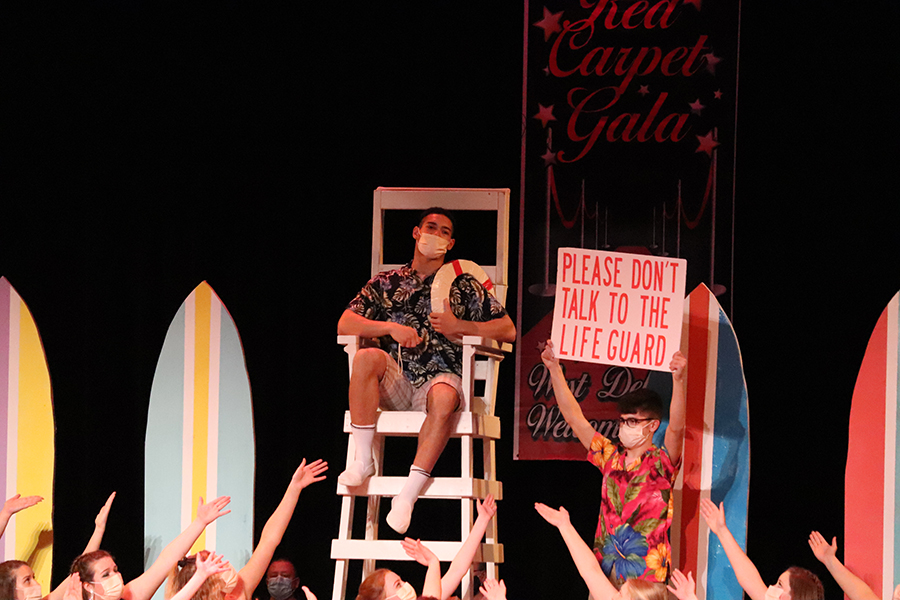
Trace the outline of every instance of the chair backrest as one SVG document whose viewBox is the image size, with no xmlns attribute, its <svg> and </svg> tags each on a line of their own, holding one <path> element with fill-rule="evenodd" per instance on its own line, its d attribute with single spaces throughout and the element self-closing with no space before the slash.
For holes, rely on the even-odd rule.
<svg viewBox="0 0 900 600">
<path fill-rule="evenodd" d="M 423 210 L 435 206 L 446 208 L 456 213 L 467 211 L 491 211 L 496 213 L 496 264 L 491 265 L 478 263 L 494 283 L 496 297 L 505 304 L 508 285 L 509 202 L 509 189 L 406 188 L 393 188 L 379 187 L 374 191 L 373 212 L 372 264 L 372 275 L 385 270 L 400 268 L 401 264 L 385 264 L 384 259 L 384 246 L 383 242 L 385 213 L 390 210 Z M 461 253 L 465 259 L 465 248 Z"/>
</svg>

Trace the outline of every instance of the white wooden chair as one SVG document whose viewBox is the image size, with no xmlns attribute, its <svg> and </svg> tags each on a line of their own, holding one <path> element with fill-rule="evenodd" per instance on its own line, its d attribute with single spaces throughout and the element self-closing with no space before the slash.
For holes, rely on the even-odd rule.
<svg viewBox="0 0 900 600">
<path fill-rule="evenodd" d="M 460 541 L 422 541 L 443 561 L 451 561 L 470 532 L 475 511 L 473 500 L 492 494 L 498 500 L 502 498 L 502 486 L 496 475 L 495 441 L 500 438 L 500 421 L 494 414 L 499 363 L 512 346 L 481 337 L 465 336 L 463 340 L 463 397 L 461 411 L 455 414 L 451 437 L 461 439 L 460 477 L 433 477 L 420 496 L 420 500 L 431 498 L 461 500 Z M 363 579 L 374 570 L 376 560 L 409 561 L 398 540 L 378 540 L 380 499 L 398 495 L 406 478 L 382 476 L 385 437 L 416 437 L 426 416 L 420 412 L 391 411 L 378 413 L 374 449 L 376 473 L 362 487 L 350 488 L 338 484 L 337 493 L 343 498 L 338 538 L 332 541 L 331 557 L 336 560 L 332 600 L 345 600 L 350 560 L 363 560 Z M 493 283 L 495 296 L 505 304 L 507 287 L 509 189 L 379 188 L 374 191 L 373 220 L 372 274 L 403 266 L 398 264 L 385 264 L 382 240 L 384 215 L 387 210 L 423 210 L 435 205 L 455 211 L 494 211 L 497 218 L 496 265 L 481 265 Z M 488 578 L 498 578 L 497 564 L 503 562 L 503 548 L 497 539 L 497 517 L 494 517 L 474 562 L 486 562 Z M 368 496 L 364 538 L 358 539 L 353 537 L 355 496 Z M 354 336 L 338 336 L 338 343 L 344 345 L 351 371 L 355 353 L 366 340 Z M 483 443 L 483 478 L 475 478 L 474 445 L 476 439 Z M 462 581 L 462 599 L 469 600 L 473 597 L 473 576 L 471 568 Z M 353 437 L 349 435 L 347 466 L 354 458 Z M 484 382 L 484 393 L 477 397 L 475 383 L 479 380 Z M 350 411 L 345 414 L 344 432 L 350 433 Z"/>
</svg>

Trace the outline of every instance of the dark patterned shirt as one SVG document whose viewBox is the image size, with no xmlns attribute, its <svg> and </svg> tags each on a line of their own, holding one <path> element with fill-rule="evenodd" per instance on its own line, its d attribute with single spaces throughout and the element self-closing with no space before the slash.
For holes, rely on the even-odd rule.
<svg viewBox="0 0 900 600">
<path fill-rule="evenodd" d="M 462 347 L 434 330 L 428 315 L 432 312 L 431 303 L 431 290 L 434 274 L 422 280 L 409 263 L 399 269 L 382 272 L 373 277 L 350 303 L 348 309 L 363 317 L 375 321 L 390 321 L 414 328 L 423 341 L 416 348 L 402 348 L 402 363 L 404 374 L 414 387 L 419 387 L 440 373 L 454 373 L 461 376 Z M 502 304 L 468 273 L 456 278 L 449 291 L 451 310 L 457 318 L 462 320 L 484 322 L 503 317 L 507 314 Z M 383 336 L 379 341 L 382 349 L 389 353 L 393 360 L 397 360 L 398 344 L 391 336 Z"/>
</svg>

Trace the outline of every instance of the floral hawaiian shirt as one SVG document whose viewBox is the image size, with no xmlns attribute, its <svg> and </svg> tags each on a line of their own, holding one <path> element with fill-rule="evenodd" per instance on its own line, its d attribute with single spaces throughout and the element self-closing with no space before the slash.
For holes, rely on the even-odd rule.
<svg viewBox="0 0 900 600">
<path fill-rule="evenodd" d="M 402 363 L 404 374 L 413 386 L 418 387 L 440 373 L 454 373 L 461 376 L 462 347 L 435 331 L 429 318 L 431 311 L 431 290 L 434 274 L 422 280 L 409 263 L 399 269 L 382 272 L 373 277 L 350 303 L 348 309 L 370 320 L 395 322 L 414 328 L 423 341 L 420 345 L 414 348 L 402 348 L 388 335 L 379 339 L 381 347 L 396 361 L 398 350 L 402 350 Z M 463 274 L 454 281 L 449 292 L 451 309 L 456 317 L 463 320 L 484 322 L 503 317 L 507 314 L 502 304 L 471 275 Z"/>
<path fill-rule="evenodd" d="M 671 551 L 668 533 L 671 525 L 673 512 L 673 488 L 679 465 L 673 464 L 666 449 L 653 445 L 633 464 L 626 468 L 624 448 L 598 433 L 593 438 L 587 459 L 600 469 L 604 476 L 600 514 L 594 545 L 594 552 L 607 576 L 618 582 L 635 577 L 654 582 L 665 582 L 668 576 Z"/>
</svg>

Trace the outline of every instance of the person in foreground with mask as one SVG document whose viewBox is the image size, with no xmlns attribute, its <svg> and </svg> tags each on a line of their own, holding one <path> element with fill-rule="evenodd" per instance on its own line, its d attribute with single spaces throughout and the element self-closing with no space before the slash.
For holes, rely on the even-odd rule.
<svg viewBox="0 0 900 600">
<path fill-rule="evenodd" d="M 279 544 L 290 521 L 302 490 L 312 483 L 324 480 L 328 467 L 326 462 L 319 460 L 307 465 L 304 459 L 293 475 L 290 483 L 281 501 L 262 530 L 259 542 L 245 566 L 236 572 L 230 565 L 225 571 L 208 577 L 188 599 L 177 595 L 192 579 L 198 566 L 198 557 L 205 560 L 204 551 L 176 562 L 173 566 L 165 592 L 165 597 L 171 600 L 221 600 L 227 597 L 231 600 L 250 600 L 255 589 L 263 577 L 276 549 Z M 113 598 L 103 598 L 99 600 L 117 600 Z"/>
<path fill-rule="evenodd" d="M 10 560 L 0 563 L 0 600 L 62 600 L 77 600 L 77 593 L 72 598 L 72 590 L 77 591 L 81 585 L 72 585 L 72 580 L 78 577 L 67 577 L 54 591 L 43 597 L 41 586 L 29 564 L 19 560 Z M 104 534 L 110 509 L 115 496 L 113 491 L 95 518 L 95 528 L 84 551 L 85 553 L 97 550 Z M 17 494 L 5 502 L 3 512 L 9 512 L 5 519 L 0 514 L 0 521 L 5 529 L 9 516 L 42 500 L 39 496 L 21 497 Z"/>
<path fill-rule="evenodd" d="M 449 439 L 452 415 L 459 408 L 461 396 L 462 350 L 459 343 L 464 335 L 481 336 L 503 342 L 513 342 L 516 336 L 515 327 L 502 305 L 471 275 L 463 274 L 453 282 L 443 312 L 431 312 L 431 291 L 434 275 L 444 263 L 445 254 L 454 246 L 454 221 L 450 212 L 437 206 L 423 211 L 411 234 L 415 242 L 413 260 L 399 269 L 379 273 L 369 281 L 344 311 L 338 323 L 338 334 L 378 338 L 381 348 L 360 348 L 355 355 L 349 387 L 349 404 L 356 457 L 337 480 L 347 487 L 359 487 L 375 472 L 372 451 L 378 409 L 426 411 L 427 415 L 419 433 L 417 453 L 402 491 L 393 499 L 386 523 L 402 535 L 408 530 L 414 504 L 431 475 L 431 471 Z"/>
<path fill-rule="evenodd" d="M 824 588 L 818 577 L 809 570 L 793 566 L 781 574 L 774 585 L 766 586 L 758 570 L 736 541 L 727 526 L 723 503 L 718 505 L 706 498 L 701 499 L 700 512 L 710 529 L 718 538 L 732 567 L 738 582 L 750 600 L 824 600 Z"/>
<path fill-rule="evenodd" d="M 82 600 L 149 600 L 164 581 L 167 573 L 185 554 L 207 526 L 216 519 L 230 512 L 224 509 L 230 501 L 229 497 L 223 496 L 205 504 L 201 497 L 194 521 L 166 547 L 162 551 L 157 559 L 144 574 L 125 585 L 112 556 L 104 550 L 97 550 L 85 553 L 75 559 L 70 568 L 70 576 L 77 574 L 80 579 L 82 591 Z"/>
<path fill-rule="evenodd" d="M 440 571 L 440 562 L 434 554 L 418 540 L 405 538 L 401 543 L 408 556 L 428 568 L 421 596 L 417 594 L 411 584 L 402 580 L 399 575 L 388 569 L 378 569 L 361 582 L 356 600 L 414 600 L 418 597 L 434 598 L 436 600 L 448 600 L 454 593 L 472 564 L 488 525 L 497 512 L 496 504 L 492 495 L 488 495 L 483 502 L 476 502 L 478 516 L 468 536 L 442 577 Z"/>
<path fill-rule="evenodd" d="M 671 554 L 669 536 L 672 518 L 674 481 L 682 458 L 685 424 L 685 409 L 686 357 L 679 351 L 674 354 L 669 367 L 672 372 L 673 388 L 663 448 L 655 446 L 652 440 L 663 415 L 663 402 L 657 393 L 646 389 L 635 390 L 618 399 L 619 419 L 618 444 L 597 432 L 586 418 L 569 387 L 549 339 L 541 356 L 550 376 L 556 400 L 561 413 L 577 438 L 588 451 L 588 460 L 604 474 L 599 521 L 593 550 L 604 572 L 617 586 L 635 577 L 657 584 L 663 596 L 669 572 Z"/>
</svg>

